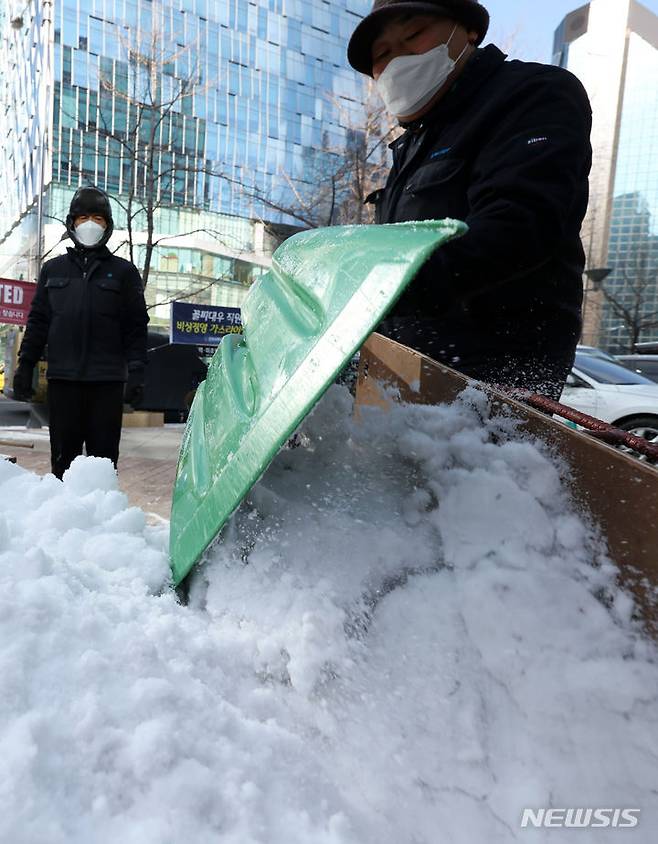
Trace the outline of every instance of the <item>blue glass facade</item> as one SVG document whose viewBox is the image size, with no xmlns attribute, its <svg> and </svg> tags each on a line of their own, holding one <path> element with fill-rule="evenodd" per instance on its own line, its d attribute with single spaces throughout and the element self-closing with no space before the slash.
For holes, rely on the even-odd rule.
<svg viewBox="0 0 658 844">
<path fill-rule="evenodd" d="M 22 253 L 16 267 L 16 277 L 28 278 L 34 271 L 36 229 L 33 219 L 27 219 L 30 208 L 34 206 L 41 187 L 50 180 L 50 159 L 46 147 L 49 127 L 49 101 L 52 94 L 52 79 L 50 33 L 43 3 L 38 0 L 19 4 L 0 1 L 0 270 L 12 251 Z M 23 230 L 18 230 L 23 221 Z"/>
<path fill-rule="evenodd" d="M 180 103 L 163 129 L 177 137 L 176 154 L 191 157 L 192 168 L 205 171 L 177 186 L 172 199 L 186 205 L 197 205 L 230 215 L 284 219 L 284 215 L 253 201 L 254 192 L 282 199 L 283 175 L 305 191 L 318 151 L 339 150 L 345 145 L 347 130 L 335 101 L 356 109 L 362 86 L 345 61 L 345 42 L 367 5 L 366 0 L 339 0 L 331 5 L 323 0 L 229 0 L 223 3 L 212 0 L 55 0 L 55 137 L 54 180 L 75 186 L 82 180 L 94 180 L 112 192 L 125 192 L 120 149 L 99 139 L 98 127 L 109 126 L 113 131 L 127 120 L 127 103 L 115 94 L 118 88 L 130 95 L 135 84 L 128 51 L 136 45 L 147 51 L 154 32 L 162 46 L 162 99 L 175 94 L 180 80 L 194 77 L 194 93 Z M 104 90 L 103 81 L 110 80 L 114 92 Z"/>
<path fill-rule="evenodd" d="M 638 340 L 647 341 L 658 339 L 658 50 L 633 32 L 629 39 L 628 54 L 613 194 L 608 256 L 608 266 L 614 269 L 606 285 L 624 309 L 638 312 L 638 323 L 646 326 Z M 620 317 L 619 311 L 608 303 L 603 307 L 602 332 L 611 351 L 629 351 L 633 340 Z"/>
<path fill-rule="evenodd" d="M 605 295 L 590 284 L 586 286 L 584 342 L 616 352 L 632 350 L 633 342 L 658 340 L 658 17 L 636 0 L 592 0 L 588 4 L 575 10 L 565 18 L 555 35 L 554 61 L 577 75 L 589 93 L 593 114 L 593 165 L 590 180 L 590 204 L 583 228 L 583 239 L 589 269 L 608 269 L 612 271 L 604 282 Z"/>
<path fill-rule="evenodd" d="M 362 80 L 348 67 L 345 54 L 348 37 L 370 5 L 369 0 L 185 0 L 53 0 L 51 33 L 52 67 L 51 121 L 52 125 L 52 177 L 45 210 L 51 223 L 63 220 L 72 193 L 81 184 L 96 183 L 118 200 L 115 207 L 117 229 L 125 229 L 131 212 L 135 229 L 145 228 L 145 217 L 139 208 L 128 208 L 128 196 L 144 198 L 149 178 L 157 171 L 155 227 L 163 242 L 154 248 L 153 269 L 161 274 L 161 293 L 172 293 L 176 273 L 204 280 L 223 252 L 233 262 L 222 278 L 228 282 L 245 283 L 244 264 L 257 253 L 266 254 L 268 245 L 255 243 L 255 223 L 298 224 L 285 210 L 296 196 L 313 195 L 319 167 L 337 166 L 361 106 Z M 6 175 L 0 171 L 0 215 L 13 224 L 18 212 L 6 204 Z M 193 231 L 211 232 L 216 248 L 198 242 L 170 240 L 175 235 Z M 25 77 L 34 71 L 29 54 L 21 58 Z M 34 22 L 47 0 L 32 0 Z M 23 205 L 35 204 L 35 188 L 31 184 Z M 23 96 L 15 90 L 7 99 L 14 109 Z M 142 137 L 157 123 L 150 147 Z M 133 255 L 137 263 L 143 251 L 140 245 Z"/>
</svg>

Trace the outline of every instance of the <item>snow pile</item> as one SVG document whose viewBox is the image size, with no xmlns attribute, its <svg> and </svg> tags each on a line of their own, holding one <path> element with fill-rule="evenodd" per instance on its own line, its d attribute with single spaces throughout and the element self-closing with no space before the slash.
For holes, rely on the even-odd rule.
<svg viewBox="0 0 658 844">
<path fill-rule="evenodd" d="M 523 841 L 617 841 L 623 831 L 521 830 L 523 807 L 625 807 L 643 809 L 633 841 L 649 842 L 658 821 L 654 778 L 658 757 L 658 669 L 653 646 L 643 640 L 631 621 L 632 603 L 615 585 L 616 569 L 604 558 L 594 532 L 575 512 L 552 460 L 533 444 L 509 436 L 510 420 L 481 424 L 485 398 L 473 392 L 450 408 L 403 407 L 388 415 L 373 412 L 354 425 L 347 392 L 335 388 L 305 425 L 301 447 L 283 451 L 231 524 L 193 583 L 189 607 L 181 606 L 167 587 L 166 534 L 145 524 L 144 513 L 128 506 L 107 461 L 78 459 L 61 484 L 0 462 L 0 795 L 0 840 L 20 844 L 95 842 L 275 844 L 472 844 Z"/>
</svg>

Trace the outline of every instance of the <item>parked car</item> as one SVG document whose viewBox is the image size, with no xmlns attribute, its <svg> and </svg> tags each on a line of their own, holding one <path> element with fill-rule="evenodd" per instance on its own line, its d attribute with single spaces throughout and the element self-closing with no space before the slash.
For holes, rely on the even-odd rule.
<svg viewBox="0 0 658 844">
<path fill-rule="evenodd" d="M 651 355 L 658 354 L 658 341 L 642 341 L 634 344 L 634 352 L 638 354 L 649 354 Z"/>
<path fill-rule="evenodd" d="M 629 355 L 617 356 L 619 361 L 625 366 L 637 373 L 640 374 L 654 382 L 658 383 L 658 354 L 638 354 L 634 355 Z"/>
<path fill-rule="evenodd" d="M 575 365 L 560 400 L 568 406 L 658 444 L 658 385 L 644 376 L 625 367 L 619 363 L 577 352 Z"/>
<path fill-rule="evenodd" d="M 611 354 L 603 350 L 596 347 L 581 345 L 577 345 L 577 354 L 582 354 L 595 357 L 615 363 L 617 362 L 617 358 Z"/>
</svg>

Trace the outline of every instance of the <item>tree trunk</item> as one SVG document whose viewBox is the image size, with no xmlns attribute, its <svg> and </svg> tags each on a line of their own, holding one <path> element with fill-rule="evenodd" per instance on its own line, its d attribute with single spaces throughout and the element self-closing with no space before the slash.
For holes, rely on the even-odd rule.
<svg viewBox="0 0 658 844">
<path fill-rule="evenodd" d="M 131 263 L 135 263 L 134 249 L 132 217 L 133 195 L 132 185 L 129 191 L 126 210 L 127 218 L 127 229 L 129 253 L 129 259 Z"/>
<path fill-rule="evenodd" d="M 154 114 L 150 114 L 149 149 L 146 158 L 147 171 L 145 181 L 147 188 L 146 209 L 147 236 L 143 269 L 143 283 L 145 289 L 148 282 L 152 257 L 154 249 L 154 215 L 156 204 L 157 183 L 154 174 L 154 160 L 156 128 L 157 124 Z"/>
</svg>

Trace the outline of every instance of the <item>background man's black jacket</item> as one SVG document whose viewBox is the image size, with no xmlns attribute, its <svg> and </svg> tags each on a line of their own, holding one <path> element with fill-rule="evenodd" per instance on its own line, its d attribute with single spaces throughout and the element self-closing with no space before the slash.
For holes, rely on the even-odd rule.
<svg viewBox="0 0 658 844">
<path fill-rule="evenodd" d="M 391 336 L 463 371 L 478 374 L 489 361 L 511 356 L 518 362 L 538 358 L 562 362 L 557 367 L 568 372 L 580 331 L 584 255 L 579 235 L 588 200 L 588 176 L 591 165 L 591 109 L 584 88 L 574 76 L 558 67 L 514 61 L 507 62 L 496 46 L 477 51 L 449 94 L 393 144 L 394 165 L 385 188 L 369 198 L 376 203 L 376 221 L 384 223 L 450 217 L 468 222 L 469 234 L 443 248 L 429 261 L 396 306 L 383 331 Z"/>
<path fill-rule="evenodd" d="M 67 254 L 56 257 L 43 265 L 20 351 L 20 358 L 34 365 L 48 344 L 48 378 L 81 381 L 125 381 L 127 368 L 146 363 L 147 329 L 148 320 L 140 275 L 134 264 L 111 254 L 107 247 L 95 250 L 68 249 Z"/>
</svg>

